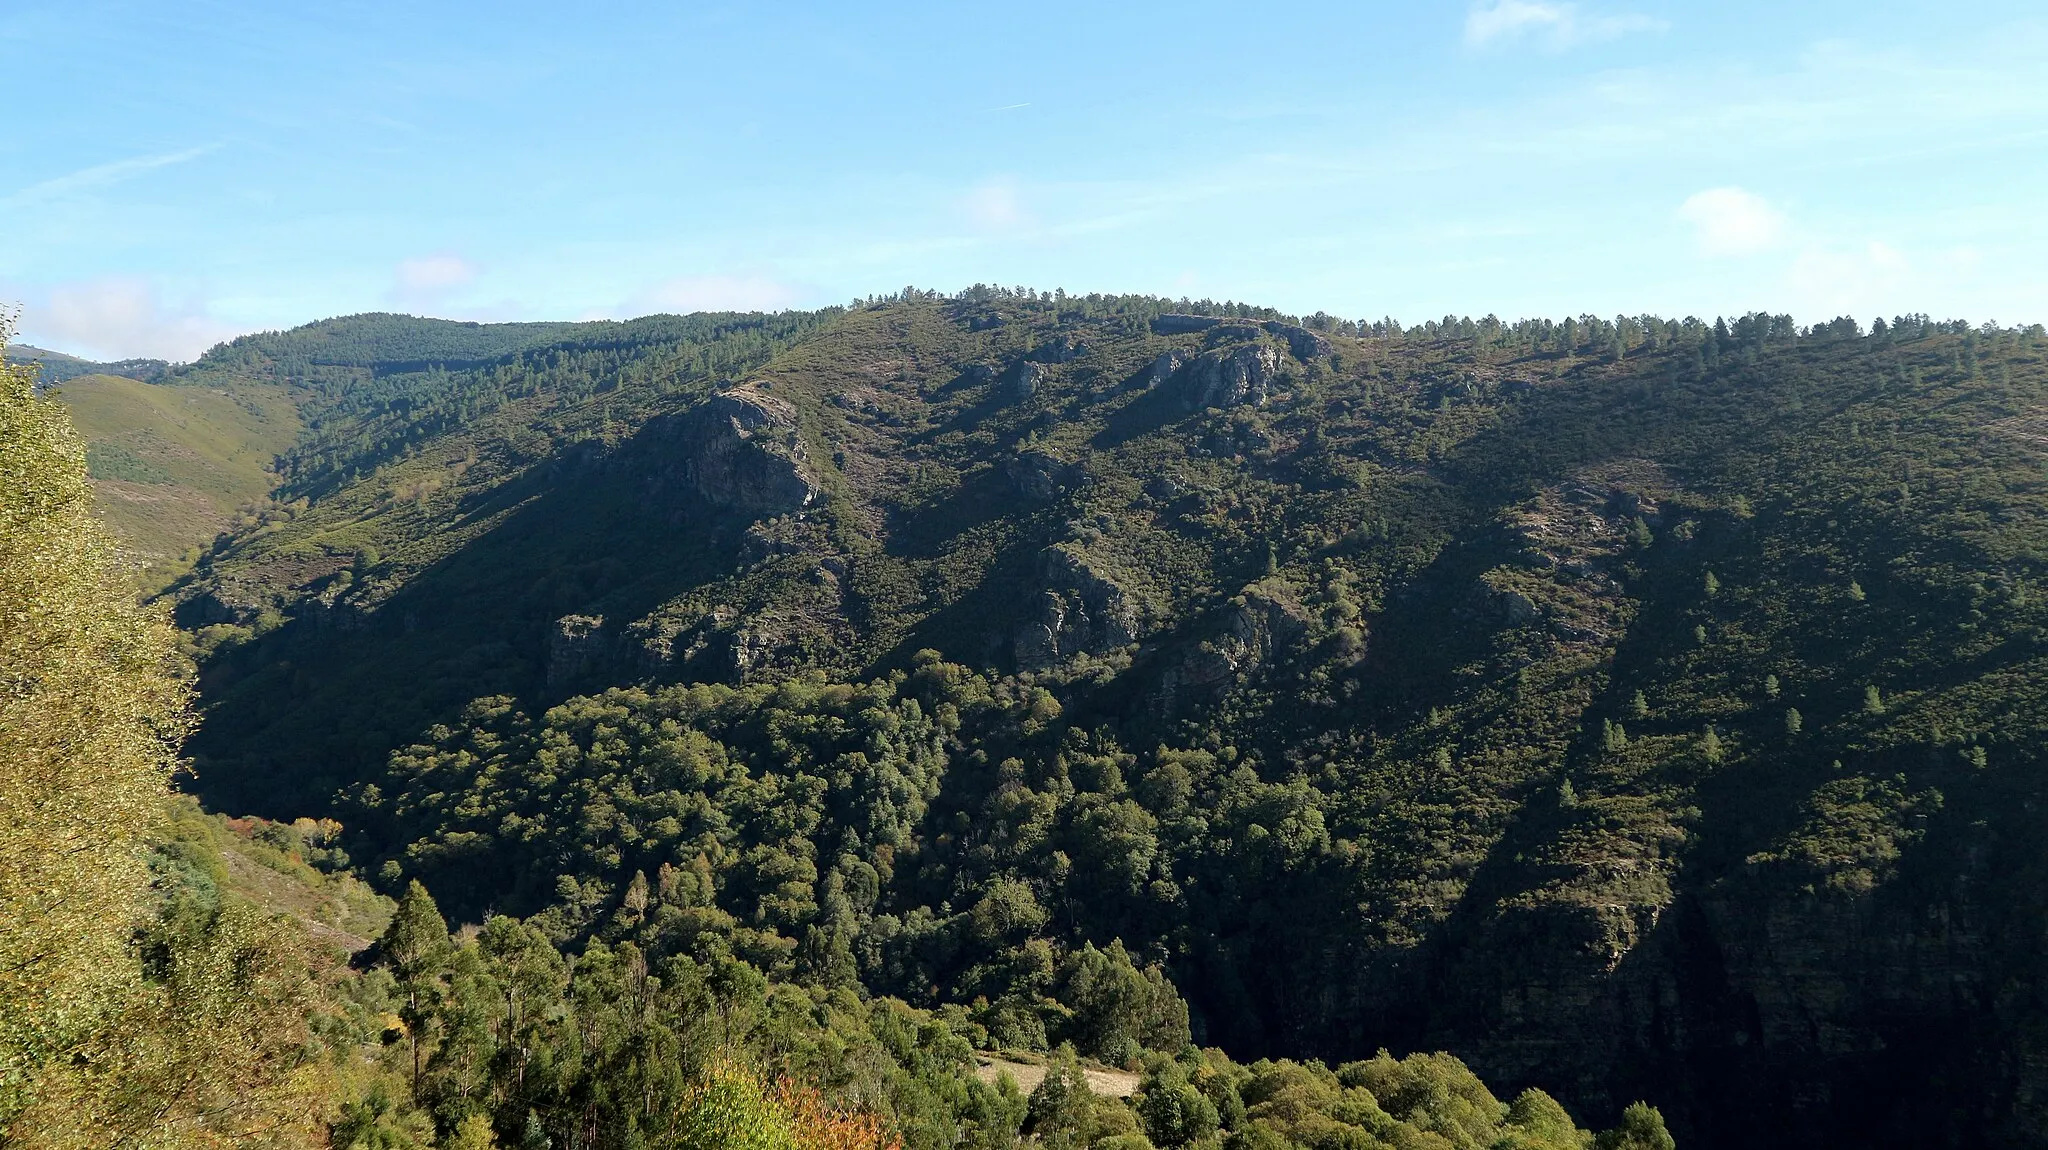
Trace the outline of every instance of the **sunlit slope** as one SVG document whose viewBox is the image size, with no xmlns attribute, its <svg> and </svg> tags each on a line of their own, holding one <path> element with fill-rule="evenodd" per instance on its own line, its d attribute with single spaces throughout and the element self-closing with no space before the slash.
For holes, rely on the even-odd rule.
<svg viewBox="0 0 2048 1150">
<path fill-rule="evenodd" d="M 90 468 L 104 517 L 142 566 L 161 569 L 188 549 L 203 546 L 227 525 L 239 507 L 265 498 L 273 483 L 269 469 L 276 455 L 294 443 L 301 427 L 296 408 L 282 387 L 252 384 L 230 391 L 211 388 L 154 385 L 119 376 L 95 375 L 66 380 L 57 391 L 87 443 Z"/>
</svg>

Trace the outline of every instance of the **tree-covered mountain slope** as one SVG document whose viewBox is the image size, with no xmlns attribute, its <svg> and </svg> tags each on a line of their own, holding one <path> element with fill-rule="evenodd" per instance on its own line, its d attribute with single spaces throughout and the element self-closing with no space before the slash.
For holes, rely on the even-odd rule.
<svg viewBox="0 0 2048 1150">
<path fill-rule="evenodd" d="M 1989 1144 L 2039 1140 L 2047 1047 L 2042 818 L 2045 339 L 1909 317 L 1872 333 L 1755 314 L 1729 325 L 1638 319 L 1360 327 L 1242 308 L 980 290 L 807 315 L 673 318 L 452 339 L 433 356 L 379 359 L 384 316 L 231 344 L 190 370 L 296 388 L 308 421 L 273 512 L 222 541 L 175 592 L 204 664 L 198 784 L 216 802 L 277 815 L 338 814 L 384 881 L 423 880 L 452 911 L 538 914 L 561 939 L 598 935 L 673 953 L 738 954 L 780 976 L 962 1005 L 996 1042 L 1112 1055 L 1185 1009 L 1192 1036 L 1233 1053 L 1360 1058 L 1381 1047 L 1452 1049 L 1502 1088 L 1542 1085 L 1601 1123 L 1645 1095 L 1703 1144 Z M 1106 1016 L 1090 987 L 1131 988 Z"/>
</svg>

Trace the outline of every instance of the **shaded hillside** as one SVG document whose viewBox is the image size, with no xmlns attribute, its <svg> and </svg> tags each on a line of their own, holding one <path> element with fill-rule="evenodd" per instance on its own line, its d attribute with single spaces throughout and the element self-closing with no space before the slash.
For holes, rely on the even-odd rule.
<svg viewBox="0 0 2048 1150">
<path fill-rule="evenodd" d="M 1642 1094 L 1707 1143 L 1981 1144 L 2038 1138 L 2043 1056 L 2040 766 L 2043 513 L 2043 335 L 1906 319 L 1877 333 L 1754 315 L 1732 325 L 1638 319 L 1370 330 L 1237 308 L 975 291 L 687 336 L 666 320 L 457 369 L 349 370 L 319 385 L 329 413 L 289 476 L 310 502 L 216 548 L 178 595 L 206 656 L 200 783 L 222 801 L 287 814 L 339 811 L 386 880 L 421 877 L 450 905 L 543 914 L 564 939 L 602 930 L 671 950 L 737 952 L 777 974 L 965 1005 L 992 1035 L 1026 1046 L 1071 1032 L 1073 980 L 1112 941 L 1171 972 L 1199 1037 L 1243 1056 L 1445 1046 L 1506 1086 L 1543 1085 L 1602 1121 Z M 223 374 L 290 363 L 292 332 L 258 358 L 200 365 Z"/>
<path fill-rule="evenodd" d="M 296 441 L 300 428 L 295 404 L 281 387 L 238 383 L 234 390 L 164 386 L 111 375 L 88 375 L 67 379 L 55 392 L 88 445 L 88 462 L 101 515 L 152 581 L 173 568 L 179 557 L 205 547 L 239 515 L 266 503 L 276 478 L 271 469 L 276 458 Z"/>
</svg>

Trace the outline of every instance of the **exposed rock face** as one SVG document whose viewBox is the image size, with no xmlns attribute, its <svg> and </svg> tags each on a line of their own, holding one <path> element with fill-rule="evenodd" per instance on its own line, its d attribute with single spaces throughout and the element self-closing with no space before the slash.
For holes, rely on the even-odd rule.
<svg viewBox="0 0 2048 1150">
<path fill-rule="evenodd" d="M 1229 687 L 1272 661 L 1276 654 L 1301 637 L 1307 626 L 1307 617 L 1298 603 L 1281 588 L 1255 583 L 1235 599 L 1223 617 L 1220 632 L 1190 649 L 1162 677 L 1157 697 L 1168 714 L 1189 703 L 1211 700 L 1223 694 Z"/>
<path fill-rule="evenodd" d="M 1438 972 L 1436 985 L 1453 989 L 1435 1009 L 1434 1041 L 1457 1034 L 1468 1061 L 1485 1075 L 1554 1083 L 1588 1107 L 1609 1111 L 1647 1090 L 1712 1073 L 1717 1096 L 1748 1101 L 1710 1116 L 1711 1145 L 1899 1145 L 1895 1130 L 1864 1128 L 1885 1113 L 1872 1100 L 1917 1089 L 1964 1064 L 2014 1090 L 2014 1124 L 2032 1126 L 2033 1134 L 1987 1145 L 2037 1145 L 2043 1109 L 2037 1086 L 2045 1052 L 2036 1040 L 2017 1034 L 2003 1056 L 1986 1058 L 1994 1028 L 1959 1023 L 1959 1018 L 1997 1016 L 2002 986 L 1984 907 L 1969 896 L 1984 874 L 1923 901 L 1827 890 L 1773 875 L 1767 863 L 1701 892 L 1673 896 L 1655 882 L 1633 899 L 1620 890 L 1487 909 L 1484 931 Z"/>
<path fill-rule="evenodd" d="M 1205 342 L 1208 347 L 1214 348 L 1228 344 L 1254 341 L 1259 339 L 1262 330 L 1258 325 L 1247 322 L 1224 322 L 1208 330 Z"/>
<path fill-rule="evenodd" d="M 1037 669 L 1052 666 L 1083 652 L 1100 654 L 1136 641 L 1139 625 L 1137 609 L 1123 587 L 1091 566 L 1085 557 L 1057 545 L 1041 553 L 1039 570 L 1044 590 L 1040 592 L 1037 616 L 1019 628 L 1014 645 L 1019 669 Z"/>
<path fill-rule="evenodd" d="M 1191 333 L 1205 331 L 1224 321 L 1219 318 L 1175 313 L 1158 316 L 1152 323 L 1152 327 L 1155 332 L 1166 335 Z"/>
<path fill-rule="evenodd" d="M 1159 355 L 1139 377 L 1139 384 L 1145 390 L 1154 390 L 1169 381 L 1188 361 L 1179 351 L 1167 351 Z"/>
<path fill-rule="evenodd" d="M 1292 354 L 1303 361 L 1330 353 L 1330 344 L 1324 336 L 1299 326 L 1274 320 L 1256 322 L 1215 317 L 1168 313 L 1153 320 L 1153 330 L 1161 334 L 1181 334 L 1210 331 L 1220 326 L 1239 326 L 1254 327 L 1286 341 Z"/>
<path fill-rule="evenodd" d="M 1025 359 L 1016 364 L 1006 376 L 1007 384 L 1006 391 L 1011 402 L 1024 402 L 1031 398 L 1048 375 L 1046 367 L 1041 363 Z"/>
<path fill-rule="evenodd" d="M 753 518 L 792 513 L 809 505 L 819 496 L 801 440 L 794 435 L 797 425 L 796 410 L 787 402 L 753 386 L 742 386 L 714 395 L 701 406 L 652 430 L 668 465 L 697 494 L 715 506 Z"/>
<path fill-rule="evenodd" d="M 1177 385 L 1184 404 L 1190 412 L 1206 408 L 1263 404 L 1280 367 L 1280 356 L 1276 349 L 1265 343 L 1239 345 L 1204 352 L 1182 370 Z"/>
<path fill-rule="evenodd" d="M 569 615 L 556 620 L 549 637 L 547 683 L 551 689 L 563 687 L 588 675 L 599 667 L 610 652 L 611 642 L 603 630 L 604 620 L 603 616 Z"/>
<path fill-rule="evenodd" d="M 1267 332 L 1286 341 L 1290 351 L 1296 358 L 1305 362 L 1311 359 L 1329 354 L 1331 345 L 1324 336 L 1304 328 L 1275 321 L 1266 321 L 1262 326 Z"/>
<path fill-rule="evenodd" d="M 1039 501 L 1051 500 L 1079 479 L 1079 468 L 1049 453 L 1038 449 L 1028 449 L 1020 453 L 1010 461 L 1007 470 L 1008 476 L 1019 492 L 1029 498 Z"/>
</svg>

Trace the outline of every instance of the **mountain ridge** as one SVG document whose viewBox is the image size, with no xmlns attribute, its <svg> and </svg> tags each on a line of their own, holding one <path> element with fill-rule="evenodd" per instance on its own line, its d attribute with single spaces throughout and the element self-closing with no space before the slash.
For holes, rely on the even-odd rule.
<svg viewBox="0 0 2048 1150">
<path fill-rule="evenodd" d="M 1120 940 L 1167 967 L 1206 1036 L 1241 1055 L 1443 1046 L 1506 1084 L 1536 1083 L 1596 1115 L 1641 1094 L 1709 1141 L 1916 1138 L 1946 1122 L 1923 1080 L 1970 1085 L 1983 1135 L 2030 1124 L 2032 1020 L 1981 1003 L 2037 993 L 2018 956 L 2038 914 L 2017 876 L 2035 873 L 2029 731 L 2038 729 L 2040 477 L 2028 422 L 2047 396 L 2041 332 L 1902 320 L 1867 334 L 1846 320 L 1801 330 L 1785 318 L 1430 324 L 1417 333 L 1259 311 L 1198 317 L 1175 301 L 987 292 L 915 294 L 813 317 L 648 325 L 650 339 L 517 352 L 497 366 L 332 377 L 323 447 L 299 450 L 306 503 L 225 539 L 174 592 L 205 671 L 198 782 L 218 801 L 341 815 L 384 881 L 424 876 L 449 905 L 516 906 L 568 937 L 619 930 L 656 946 L 734 945 L 769 970 L 972 1007 L 993 1035 L 1056 1033 L 1058 993 L 1031 956 Z M 691 910 L 685 936 L 630 908 L 633 881 Z M 667 766 L 709 754 L 771 790 Z M 768 821 L 690 822 L 728 801 Z M 440 407 L 419 421 L 407 378 Z"/>
</svg>

